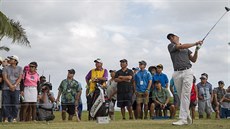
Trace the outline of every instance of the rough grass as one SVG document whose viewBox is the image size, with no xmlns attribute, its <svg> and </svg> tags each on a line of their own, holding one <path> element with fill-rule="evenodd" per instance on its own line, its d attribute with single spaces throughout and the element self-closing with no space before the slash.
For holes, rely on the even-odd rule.
<svg viewBox="0 0 230 129">
<path fill-rule="evenodd" d="M 4 123 L 0 124 L 0 128 L 7 129 L 229 129 L 230 127 L 230 119 L 220 120 L 215 120 L 214 118 L 210 120 L 206 120 L 206 119 L 202 120 L 198 120 L 198 119 L 194 120 L 194 124 L 193 124 L 189 126 L 173 126 L 171 125 L 173 121 L 176 121 L 176 119 L 172 120 L 121 120 L 120 113 L 121 112 L 116 112 L 116 116 L 115 121 L 110 121 L 110 123 L 108 124 L 99 124 L 94 121 L 87 121 L 87 114 L 85 111 L 83 114 L 83 121 L 79 122 L 74 121 L 76 120 L 63 122 L 61 119 L 60 115 L 61 113 L 60 112 L 56 112 L 56 118 L 54 121 L 50 122 L 28 122 L 24 123 L 20 122 L 16 123 Z"/>
</svg>

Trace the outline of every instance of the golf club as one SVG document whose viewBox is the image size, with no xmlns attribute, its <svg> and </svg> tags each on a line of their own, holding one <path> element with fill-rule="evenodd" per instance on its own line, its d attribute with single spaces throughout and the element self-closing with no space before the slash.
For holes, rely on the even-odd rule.
<svg viewBox="0 0 230 129">
<path fill-rule="evenodd" d="M 218 23 L 224 16 L 226 13 L 230 11 L 230 8 L 226 7 L 225 8 L 226 11 L 220 18 L 208 32 L 204 37 L 202 40 L 203 42 L 209 34 L 214 28 Z"/>
</svg>

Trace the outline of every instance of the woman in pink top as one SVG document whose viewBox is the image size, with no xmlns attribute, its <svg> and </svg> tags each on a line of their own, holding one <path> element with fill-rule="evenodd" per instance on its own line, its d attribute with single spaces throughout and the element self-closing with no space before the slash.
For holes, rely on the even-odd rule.
<svg viewBox="0 0 230 129">
<path fill-rule="evenodd" d="M 32 110 L 32 120 L 36 120 L 36 106 L 38 94 L 37 88 L 39 80 L 39 76 L 36 70 L 37 70 L 37 66 L 38 66 L 36 62 L 31 62 L 29 65 L 29 70 L 25 72 L 24 79 L 24 100 L 23 117 L 23 121 L 26 121 L 26 116 L 28 116 L 28 109 L 31 108 Z"/>
</svg>

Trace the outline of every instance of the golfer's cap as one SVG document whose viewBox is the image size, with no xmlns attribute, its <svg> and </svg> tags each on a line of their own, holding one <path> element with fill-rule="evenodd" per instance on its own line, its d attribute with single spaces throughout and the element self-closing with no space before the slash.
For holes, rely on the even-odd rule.
<svg viewBox="0 0 230 129">
<path fill-rule="evenodd" d="M 115 70 L 109 70 L 110 73 L 115 72 L 117 71 Z"/>
<path fill-rule="evenodd" d="M 208 74 L 206 73 L 202 73 L 200 79 L 208 79 Z"/>
<path fill-rule="evenodd" d="M 162 68 L 163 70 L 163 65 L 161 64 L 159 64 L 155 67 L 160 68 Z"/>
<path fill-rule="evenodd" d="M 147 65 L 146 61 L 142 60 L 138 62 L 140 63 L 138 64 L 143 65 Z"/>
<path fill-rule="evenodd" d="M 224 84 L 224 81 L 220 80 L 222 81 L 218 81 L 218 84 Z"/>
<path fill-rule="evenodd" d="M 175 36 L 175 34 L 171 33 L 170 32 L 167 36 L 167 39 L 170 40 L 170 37 Z"/>
<path fill-rule="evenodd" d="M 15 55 L 11 56 L 7 57 L 7 58 L 17 60 L 15 61 L 19 62 L 19 57 Z"/>
<path fill-rule="evenodd" d="M 96 58 L 98 59 L 94 60 L 95 63 L 103 63 L 101 59 L 100 58 Z"/>
<path fill-rule="evenodd" d="M 132 70 L 139 70 L 139 68 L 137 67 L 133 67 Z"/>
<path fill-rule="evenodd" d="M 71 69 L 67 71 L 71 74 L 75 74 L 75 70 L 73 69 Z"/>
<path fill-rule="evenodd" d="M 125 63 L 129 62 L 125 59 L 121 59 L 123 60 L 120 60 L 120 62 L 127 62 Z"/>
<path fill-rule="evenodd" d="M 0 58 L 0 62 L 3 62 L 4 59 L 1 57 Z"/>
</svg>

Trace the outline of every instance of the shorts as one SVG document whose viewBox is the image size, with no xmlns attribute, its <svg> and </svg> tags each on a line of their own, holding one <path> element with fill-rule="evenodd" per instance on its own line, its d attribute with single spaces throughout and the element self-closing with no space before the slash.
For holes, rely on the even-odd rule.
<svg viewBox="0 0 230 129">
<path fill-rule="evenodd" d="M 139 96 L 137 96 L 137 101 L 136 99 L 137 104 L 141 104 L 142 103 L 146 105 L 148 104 L 149 100 L 149 96 L 144 96 L 144 93 L 139 93 L 138 92 Z"/>
<path fill-rule="evenodd" d="M 162 109 L 159 104 L 156 104 L 155 102 L 155 110 L 161 110 Z M 170 106 L 173 104 L 169 103 L 168 103 L 165 108 L 166 110 L 170 110 Z"/>
<path fill-rule="evenodd" d="M 179 108 L 180 106 L 180 100 L 178 94 L 174 94 L 173 97 L 173 103 L 175 107 Z"/>
<path fill-rule="evenodd" d="M 188 107 L 192 108 L 197 106 L 197 101 L 192 102 L 191 100 L 190 102 L 190 106 Z"/>
<path fill-rule="evenodd" d="M 118 93 L 117 96 L 117 107 L 118 107 L 132 106 L 132 93 L 130 92 L 128 93 Z"/>
<path fill-rule="evenodd" d="M 74 115 L 75 113 L 75 104 L 69 103 L 61 103 L 62 109 L 62 111 L 66 111 L 69 115 Z"/>
<path fill-rule="evenodd" d="M 208 113 L 206 114 L 211 114 L 212 112 L 212 108 L 210 100 L 204 100 L 206 101 L 202 100 L 199 100 L 198 103 L 198 111 L 199 115 L 203 115 L 204 112 Z"/>
</svg>

